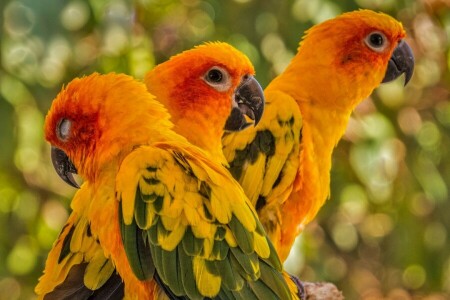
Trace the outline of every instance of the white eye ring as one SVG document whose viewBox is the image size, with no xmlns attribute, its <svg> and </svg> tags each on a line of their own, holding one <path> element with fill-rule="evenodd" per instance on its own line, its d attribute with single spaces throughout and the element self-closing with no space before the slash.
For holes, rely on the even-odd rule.
<svg viewBox="0 0 450 300">
<path fill-rule="evenodd" d="M 365 44 L 372 50 L 380 53 L 384 51 L 389 45 L 389 41 L 383 33 L 379 31 L 373 31 L 366 36 L 364 40 Z"/>
<path fill-rule="evenodd" d="M 67 141 L 68 137 L 69 138 L 72 122 L 68 119 L 63 118 L 59 123 L 56 129 L 56 132 L 59 139 L 63 141 Z"/>
<path fill-rule="evenodd" d="M 223 68 L 221 67 L 215 66 L 211 68 L 204 74 L 203 79 L 206 83 L 215 89 L 220 92 L 224 92 L 228 90 L 231 86 L 231 82 L 229 73 Z"/>
</svg>

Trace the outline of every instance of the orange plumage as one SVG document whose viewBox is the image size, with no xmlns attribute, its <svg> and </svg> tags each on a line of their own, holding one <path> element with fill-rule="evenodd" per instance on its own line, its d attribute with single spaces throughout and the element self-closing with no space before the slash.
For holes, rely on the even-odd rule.
<svg viewBox="0 0 450 300">
<path fill-rule="evenodd" d="M 227 70 L 229 80 L 228 87 L 237 86 L 244 76 L 254 75 L 255 71 L 249 59 L 233 47 L 225 43 L 207 43 L 206 46 L 195 47 L 195 51 L 188 50 L 189 56 L 183 55 L 187 52 L 179 54 L 148 72 L 145 78 L 145 82 L 150 93 L 154 94 L 159 102 L 163 103 L 171 115 L 171 120 L 174 124 L 174 131 L 185 137 L 192 143 L 203 149 L 226 164 L 222 150 L 221 137 L 224 131 L 224 122 L 223 115 L 229 115 L 231 110 L 230 100 L 233 96 L 234 89 L 216 90 L 211 91 L 197 79 L 214 65 Z M 183 76 L 177 76 L 176 72 L 181 70 L 185 71 Z M 186 86 L 191 87 L 186 90 Z"/>
<path fill-rule="evenodd" d="M 171 125 L 167 111 L 147 93 L 143 85 L 132 85 L 133 80 L 127 76 L 118 76 L 114 74 L 104 75 L 94 74 L 88 77 L 73 80 L 56 98 L 46 118 L 45 127 L 45 137 L 53 145 L 64 150 L 78 169 L 78 172 L 86 181 L 75 196 L 71 206 L 73 210 L 71 217 L 83 220 L 88 220 L 91 234 L 95 240 L 100 240 L 100 244 L 93 243 L 91 247 L 97 249 L 101 246 L 106 257 L 114 256 L 114 265 L 125 284 L 125 295 L 131 299 L 151 299 L 155 293 L 156 285 L 154 281 L 139 281 L 133 273 L 128 262 L 123 246 L 119 227 L 117 210 L 118 204 L 114 197 L 115 176 L 109 176 L 110 172 L 117 172 L 124 157 L 138 145 L 147 143 L 152 140 L 164 140 L 175 135 L 170 131 Z M 67 260 L 63 269 L 68 269 L 81 262 L 90 262 L 90 257 L 85 254 L 91 250 L 85 252 L 75 253 L 68 258 L 81 256 L 80 262 L 76 263 Z M 62 138 L 58 131 L 62 120 L 70 120 L 70 138 Z M 38 294 L 50 292 L 45 286 L 52 279 L 47 276 L 52 276 L 48 269 L 37 288 Z M 59 253 L 49 256 L 47 263 L 48 267 L 54 265 Z M 111 96 L 116 100 L 116 105 L 105 105 L 105 101 L 112 102 Z M 139 124 L 142 119 L 155 120 Z M 141 109 L 136 111 L 132 109 L 136 104 Z M 123 100 L 133 98 L 133 102 Z M 100 197 L 101 193 L 105 193 L 105 197 Z M 132 129 L 126 132 L 126 127 Z M 154 132 L 150 138 L 149 132 Z M 119 134 L 125 130 L 126 134 Z M 135 111 L 132 115 L 129 111 Z"/>
<path fill-rule="evenodd" d="M 167 63 L 168 70 L 161 66 L 151 72 L 161 73 L 163 77 L 151 81 L 161 89 L 164 80 L 172 79 L 181 86 L 168 86 L 177 92 L 167 94 L 181 103 L 185 118 L 191 117 L 200 125 L 189 128 L 191 136 L 201 136 L 204 131 L 219 142 L 209 142 L 202 138 L 197 139 L 206 147 L 202 150 L 189 144 L 186 139 L 174 133 L 166 111 L 141 84 L 124 75 L 93 75 L 72 81 L 56 98 L 46 118 L 46 139 L 69 158 L 85 181 L 72 204 L 73 211 L 67 228 L 76 228 L 77 224 L 88 224 L 82 235 L 62 234 L 47 260 L 45 273 L 36 289 L 41 296 L 49 292 L 54 299 L 66 295 L 69 287 L 73 298 L 78 290 L 67 281 L 73 280 L 83 293 L 104 294 L 104 278 L 94 278 L 94 283 L 90 282 L 92 274 L 88 272 L 92 262 L 96 263 L 88 253 L 101 248 L 107 261 L 111 260 L 125 287 L 115 284 L 114 288 L 123 293 L 127 299 L 159 299 L 164 296 L 163 289 L 178 296 L 200 299 L 205 297 L 274 299 L 296 298 L 297 287 L 288 284 L 280 262 L 245 195 L 238 184 L 221 164 L 224 160 L 223 155 L 215 156 L 214 151 L 220 151 L 220 138 L 224 128 L 240 128 L 248 124 L 239 116 L 229 121 L 229 115 L 240 110 L 256 120 L 261 112 L 262 90 L 252 76 L 253 70 L 247 58 L 226 44 L 208 44 L 186 52 L 174 58 L 175 65 Z M 76 237 L 88 241 L 90 246 L 80 252 L 71 244 L 80 244 Z M 217 50 L 222 49 L 220 57 L 202 54 L 208 47 Z M 87 264 L 86 274 L 71 271 L 79 270 L 78 263 Z M 50 272 L 56 269 L 62 269 L 55 281 Z M 66 170 L 57 172 L 67 181 Z M 73 257 L 81 258 L 75 265 L 70 263 Z M 186 69 L 184 64 L 193 65 L 192 69 Z M 195 61 L 186 60 L 191 54 Z M 75 275 L 85 276 L 81 281 Z"/>
<path fill-rule="evenodd" d="M 282 260 L 286 258 L 296 237 L 304 226 L 312 220 L 329 195 L 331 161 L 332 151 L 344 133 L 352 110 L 378 86 L 386 75 L 388 64 L 395 77 L 404 72 L 411 76 L 413 59 L 409 47 L 402 42 L 401 48 L 406 52 L 399 56 L 408 63 L 408 70 L 395 70 L 396 66 L 389 63 L 394 51 L 405 36 L 405 32 L 401 24 L 390 16 L 367 10 L 361 10 L 344 14 L 315 26 L 308 30 L 298 48 L 298 52 L 284 72 L 274 79 L 265 90 L 266 104 L 264 116 L 258 126 L 242 132 L 226 134 L 223 139 L 225 156 L 230 164 L 230 171 L 241 184 L 258 211 L 261 221 L 273 241 Z"/>
</svg>

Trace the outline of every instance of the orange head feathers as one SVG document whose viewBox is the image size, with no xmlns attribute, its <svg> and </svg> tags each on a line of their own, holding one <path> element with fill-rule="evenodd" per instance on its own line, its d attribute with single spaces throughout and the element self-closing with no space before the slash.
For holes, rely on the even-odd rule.
<svg viewBox="0 0 450 300">
<path fill-rule="evenodd" d="M 66 165 L 67 170 L 57 169 L 59 175 L 70 181 L 72 185 L 76 185 L 68 171 L 72 171 L 75 165 L 78 170 L 79 174 L 86 179 L 92 179 L 96 170 L 120 152 L 145 142 L 152 138 L 156 139 L 155 134 L 163 132 L 171 127 L 168 113 L 160 103 L 154 100 L 153 96 L 147 92 L 145 85 L 136 81 L 131 77 L 126 75 L 112 74 L 102 75 L 95 73 L 88 76 L 72 80 L 55 98 L 45 120 L 45 139 L 54 146 L 52 151 L 53 161 L 66 153 L 70 159 L 74 166 Z M 143 119 L 150 120 L 142 123 Z M 129 114 L 130 110 L 134 114 Z M 67 174 L 62 174 L 65 170 Z"/>
<path fill-rule="evenodd" d="M 227 43 L 215 42 L 202 45 L 174 56 L 168 61 L 157 66 L 146 75 L 145 80 L 149 91 L 156 96 L 158 101 L 162 102 L 169 112 L 174 123 L 176 132 L 184 136 L 192 143 L 212 153 L 222 156 L 221 137 L 224 130 L 240 130 L 251 124 L 244 118 L 245 114 L 257 123 L 262 116 L 264 96 L 261 88 L 254 78 L 254 68 L 246 56 Z"/>
<path fill-rule="evenodd" d="M 221 139 L 223 128 L 236 131 L 244 128 L 250 124 L 246 119 L 245 114 L 256 123 L 260 120 L 264 106 L 264 97 L 262 89 L 252 75 L 255 71 L 246 56 L 227 44 L 223 43 L 211 43 L 184 52 L 155 68 L 147 77 L 150 93 L 144 84 L 136 81 L 131 76 L 114 74 L 101 75 L 95 74 L 79 79 L 75 79 L 64 88 L 55 99 L 45 121 L 45 138 L 53 145 L 52 158 L 58 174 L 71 185 L 77 186 L 71 174 L 77 172 L 86 179 L 93 179 L 96 171 L 115 157 L 126 154 L 138 145 L 164 140 L 167 135 L 174 136 L 168 113 L 161 103 L 169 107 L 175 121 L 187 138 L 192 137 L 191 142 L 202 148 L 212 155 L 218 155 L 217 159 L 225 164 L 225 159 L 222 154 Z M 161 102 L 156 101 L 152 93 L 158 97 Z M 177 139 L 185 139 L 177 135 Z"/>
<path fill-rule="evenodd" d="M 380 83 L 390 81 L 405 73 L 405 82 L 409 81 L 412 75 L 414 64 L 413 54 L 407 43 L 403 40 L 406 34 L 401 23 L 388 15 L 367 10 L 360 10 L 346 13 L 317 25 L 308 30 L 300 44 L 297 54 L 284 73 L 271 83 L 279 86 L 301 89 L 301 92 L 293 92 L 298 98 L 309 99 L 314 93 L 316 102 L 332 109 L 351 111 L 357 103 L 368 96 Z M 309 73 L 315 74 L 313 76 L 305 75 Z M 283 83 L 284 79 L 290 83 Z M 296 84 L 291 84 L 294 80 Z"/>
</svg>

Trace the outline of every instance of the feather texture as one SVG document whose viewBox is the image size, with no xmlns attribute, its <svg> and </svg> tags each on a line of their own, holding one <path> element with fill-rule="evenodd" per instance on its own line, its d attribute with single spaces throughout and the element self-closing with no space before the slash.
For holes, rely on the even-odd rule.
<svg viewBox="0 0 450 300">
<path fill-rule="evenodd" d="M 57 96 L 46 118 L 46 139 L 66 153 L 85 182 L 72 203 L 73 213 L 82 229 L 67 226 L 49 260 L 69 261 L 57 277 L 62 283 L 70 278 L 66 275 L 78 264 L 87 263 L 85 270 L 96 271 L 101 279 L 90 274 L 82 279 L 92 281 L 88 285 L 103 295 L 106 287 L 116 290 L 109 282 L 115 282 L 116 271 L 123 282 L 123 294 L 128 299 L 201 299 L 205 298 L 232 299 L 245 295 L 256 295 L 249 282 L 255 282 L 260 296 L 290 300 L 291 294 L 283 275 L 277 284 L 262 281 L 260 264 L 266 264 L 281 275 L 281 263 L 261 228 L 256 213 L 239 185 L 223 166 L 224 160 L 222 154 L 218 155 L 211 149 L 199 149 L 172 131 L 168 113 L 147 91 L 144 85 L 135 81 L 129 76 L 112 74 L 104 75 L 93 74 L 73 81 Z M 237 86 L 248 72 L 254 71 L 245 58 L 240 69 L 227 69 L 232 79 L 230 91 L 218 93 L 193 69 L 186 75 L 199 82 L 185 88 L 197 88 L 209 96 L 207 102 L 216 105 L 210 128 L 217 128 L 216 139 L 218 144 L 231 107 L 230 103 Z M 62 120 L 70 120 L 70 134 L 67 140 L 61 140 L 57 133 Z M 214 57 L 206 57 L 197 71 L 203 74 L 220 62 Z M 227 45 L 222 45 L 231 58 L 238 53 Z M 222 44 L 212 44 L 193 50 L 202 52 L 208 47 L 215 49 Z M 115 266 L 107 280 L 102 277 Z M 48 292 L 38 286 L 37 291 L 43 295 Z M 219 64 L 223 69 L 228 65 L 226 61 Z M 205 102 L 199 101 L 198 108 L 205 106 Z M 177 76 L 183 73 L 172 70 Z M 273 288 L 285 285 L 285 289 Z"/>
<path fill-rule="evenodd" d="M 48 257 L 44 273 L 35 289 L 39 299 L 122 299 L 124 294 L 124 288 L 122 280 L 116 273 L 111 261 L 105 257 L 103 250 L 100 244 L 91 234 L 89 224 L 86 218 L 77 214 L 76 212 L 72 212 L 71 216 L 62 230 Z M 88 189 L 83 188 L 76 194 L 74 199 L 75 203 L 84 199 L 88 199 Z"/>
<path fill-rule="evenodd" d="M 226 171 L 219 166 L 211 163 L 195 148 L 172 142 L 167 142 L 138 148 L 129 154 L 122 163 L 116 181 L 117 192 L 123 212 L 125 207 L 132 207 L 138 210 L 147 204 L 147 215 L 157 221 L 147 228 L 140 227 L 134 219 L 127 225 L 125 214 L 119 212 L 119 218 L 123 218 L 122 238 L 129 262 L 138 266 L 132 268 L 138 278 L 144 279 L 141 270 L 143 265 L 139 257 L 150 255 L 154 259 L 146 263 L 152 263 L 161 280 L 174 295 L 181 297 L 186 296 L 194 299 L 206 297 L 214 298 L 223 290 L 233 290 L 238 292 L 244 285 L 244 281 L 260 282 L 255 285 L 256 290 L 267 299 L 274 295 L 280 299 L 290 299 L 290 292 L 281 273 L 281 266 L 274 251 L 270 251 L 269 241 L 263 232 L 257 232 L 261 227 L 254 211 L 246 202 L 246 197 L 235 181 L 231 180 Z M 163 199 L 168 199 L 161 207 L 152 203 L 144 201 L 140 194 L 142 190 L 157 192 L 152 185 L 162 185 L 163 195 L 159 195 Z M 212 201 L 227 203 L 221 210 L 229 210 L 219 215 L 230 215 L 230 218 L 217 218 Z M 268 281 L 262 281 L 261 264 L 265 266 L 264 272 L 271 270 L 279 276 L 267 274 L 264 278 Z M 228 230 L 237 242 L 229 244 L 225 237 Z M 179 221 L 163 222 L 168 216 Z M 226 261 L 237 260 L 233 267 Z M 236 283 L 233 273 L 240 274 Z M 199 194 L 202 188 L 211 192 Z M 182 196 L 185 192 L 196 197 Z M 136 236 L 145 237 L 140 243 Z M 147 250 L 139 245 L 150 245 Z M 179 178 L 174 184 L 170 178 Z M 187 280 L 186 273 L 194 277 Z M 146 180 L 136 179 L 144 175 Z M 164 165 L 157 164 L 164 159 Z M 270 264 L 271 260 L 275 261 L 276 265 Z M 174 216 L 173 207 L 178 214 Z M 148 198 L 157 198 L 150 194 Z"/>
<path fill-rule="evenodd" d="M 343 14 L 335 18 L 316 25 L 307 31 L 298 48 L 298 52 L 284 71 L 270 83 L 265 90 L 266 102 L 265 112 L 258 126 L 239 132 L 226 133 L 223 137 L 223 151 L 230 167 L 230 171 L 239 182 L 257 210 L 262 223 L 275 245 L 282 261 L 286 259 L 296 236 L 300 233 L 302 228 L 311 221 L 329 196 L 330 175 L 332 151 L 344 133 L 351 113 L 355 106 L 369 95 L 382 81 L 394 49 L 405 36 L 405 31 L 400 23 L 388 15 L 367 10 L 361 10 Z M 381 32 L 386 39 L 382 49 L 373 50 L 365 42 L 368 35 L 375 32 Z"/>
</svg>

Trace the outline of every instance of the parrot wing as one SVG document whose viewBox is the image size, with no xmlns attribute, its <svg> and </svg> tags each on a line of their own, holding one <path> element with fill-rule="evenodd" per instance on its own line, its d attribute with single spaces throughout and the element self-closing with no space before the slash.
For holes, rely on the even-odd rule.
<svg viewBox="0 0 450 300">
<path fill-rule="evenodd" d="M 116 179 L 116 194 L 119 200 L 119 215 L 123 244 L 132 269 L 136 276 L 142 280 L 154 277 L 173 298 L 186 296 L 190 299 L 214 298 L 223 299 L 290 299 L 290 292 L 281 272 L 282 266 L 253 209 L 238 184 L 221 165 L 213 163 L 205 157 L 202 151 L 181 143 L 160 143 L 150 146 L 143 146 L 136 149 L 123 160 Z"/>
<path fill-rule="evenodd" d="M 124 295 L 124 286 L 111 261 L 105 257 L 104 252 L 98 240 L 92 236 L 88 220 L 83 215 L 73 211 L 49 253 L 43 275 L 35 289 L 40 299 L 107 299 L 109 300 L 122 299 Z M 81 201 L 88 201 L 90 198 L 89 189 L 84 186 L 77 193 L 74 198 L 74 202 Z"/>
<path fill-rule="evenodd" d="M 299 168 L 300 142 L 301 138 L 302 120 L 298 105 L 292 97 L 279 91 L 266 92 L 266 109 L 261 121 L 256 128 L 250 128 L 240 132 L 230 132 L 223 136 L 223 151 L 229 164 L 229 169 L 234 178 L 239 182 L 258 212 L 261 222 L 271 238 L 273 232 L 277 231 L 280 224 L 279 209 L 291 192 Z"/>
</svg>

